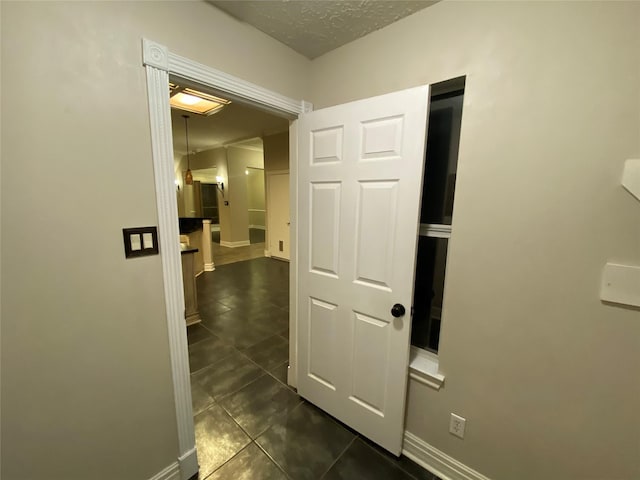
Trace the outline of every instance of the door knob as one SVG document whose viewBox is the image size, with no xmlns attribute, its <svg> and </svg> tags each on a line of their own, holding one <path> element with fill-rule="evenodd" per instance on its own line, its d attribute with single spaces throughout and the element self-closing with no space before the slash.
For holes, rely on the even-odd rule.
<svg viewBox="0 0 640 480">
<path fill-rule="evenodd" d="M 404 306 L 401 304 L 396 304 L 392 307 L 391 312 L 392 316 L 393 316 L 397 318 L 405 315 L 406 311 Z"/>
</svg>

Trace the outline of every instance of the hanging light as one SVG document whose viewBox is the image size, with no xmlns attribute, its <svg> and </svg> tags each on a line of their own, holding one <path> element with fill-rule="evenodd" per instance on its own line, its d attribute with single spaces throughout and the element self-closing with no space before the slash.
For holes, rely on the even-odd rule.
<svg viewBox="0 0 640 480">
<path fill-rule="evenodd" d="M 185 176 L 185 185 L 193 185 L 193 177 L 190 168 L 189 144 L 188 141 L 188 121 L 189 115 L 183 115 L 185 122 L 185 134 L 186 138 L 187 158 L 187 170 Z"/>
</svg>

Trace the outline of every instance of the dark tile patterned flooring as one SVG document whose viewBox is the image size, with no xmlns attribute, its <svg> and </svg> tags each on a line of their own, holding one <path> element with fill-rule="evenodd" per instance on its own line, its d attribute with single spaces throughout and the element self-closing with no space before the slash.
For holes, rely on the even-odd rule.
<svg viewBox="0 0 640 480">
<path fill-rule="evenodd" d="M 289 264 L 268 258 L 261 258 L 217 267 L 214 272 L 206 272 L 197 278 L 198 298 L 202 323 L 188 327 L 189 356 L 196 440 L 200 470 L 197 478 L 211 480 L 379 480 L 438 480 L 434 476 L 405 457 L 395 458 L 297 395 L 286 383 L 288 356 Z"/>
</svg>

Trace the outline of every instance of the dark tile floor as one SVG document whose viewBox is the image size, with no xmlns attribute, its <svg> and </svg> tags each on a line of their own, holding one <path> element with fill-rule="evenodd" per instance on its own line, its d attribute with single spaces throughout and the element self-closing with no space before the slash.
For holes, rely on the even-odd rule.
<svg viewBox="0 0 640 480">
<path fill-rule="evenodd" d="M 301 398 L 286 383 L 288 356 L 288 264 L 267 257 L 215 267 L 215 272 L 206 272 L 197 278 L 198 296 L 202 323 L 188 328 L 189 355 L 195 428 L 200 470 L 197 478 L 211 480 L 317 480 L 438 480 L 434 476 L 406 458 L 395 458 Z"/>
</svg>

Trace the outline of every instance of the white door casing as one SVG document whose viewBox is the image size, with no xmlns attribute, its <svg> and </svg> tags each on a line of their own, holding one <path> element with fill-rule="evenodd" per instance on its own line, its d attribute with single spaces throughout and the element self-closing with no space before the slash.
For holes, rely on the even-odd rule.
<svg viewBox="0 0 640 480">
<path fill-rule="evenodd" d="M 302 396 L 396 455 L 401 452 L 402 444 L 410 342 L 411 314 L 429 96 L 429 86 L 424 86 L 302 114 L 298 122 L 298 389 Z M 405 306 L 406 314 L 397 319 L 389 311 L 396 302 Z"/>
<path fill-rule="evenodd" d="M 290 228 L 290 211 L 289 207 L 290 197 L 289 171 L 267 172 L 267 192 L 269 243 L 268 247 L 270 255 L 277 258 L 290 260 L 290 245 L 291 241 Z M 280 248 L 280 242 L 282 242 L 282 251 Z"/>
<path fill-rule="evenodd" d="M 313 109 L 310 103 L 289 98 L 272 91 L 170 52 L 167 47 L 147 39 L 142 39 L 142 60 L 146 71 L 152 150 L 158 218 L 158 234 L 162 264 L 165 301 L 178 436 L 178 465 L 181 480 L 189 479 L 198 471 L 191 397 L 187 342 L 184 324 L 184 299 L 178 238 L 179 233 L 175 194 L 172 135 L 169 99 L 167 94 L 170 74 L 219 91 L 222 95 L 287 118 L 294 118 L 301 113 Z M 293 299 L 297 294 L 297 260 L 294 240 L 292 247 L 290 291 Z M 297 321 L 295 304 L 292 300 L 290 323 L 294 333 Z M 291 221 L 295 224 L 297 208 L 294 191 L 291 206 Z M 290 383 L 296 383 L 296 366 L 292 360 L 290 368 Z M 295 173 L 295 155 L 292 155 L 290 170 Z M 291 351 L 295 351 L 296 343 L 292 342 Z M 295 133 L 295 121 L 291 128 Z"/>
</svg>

